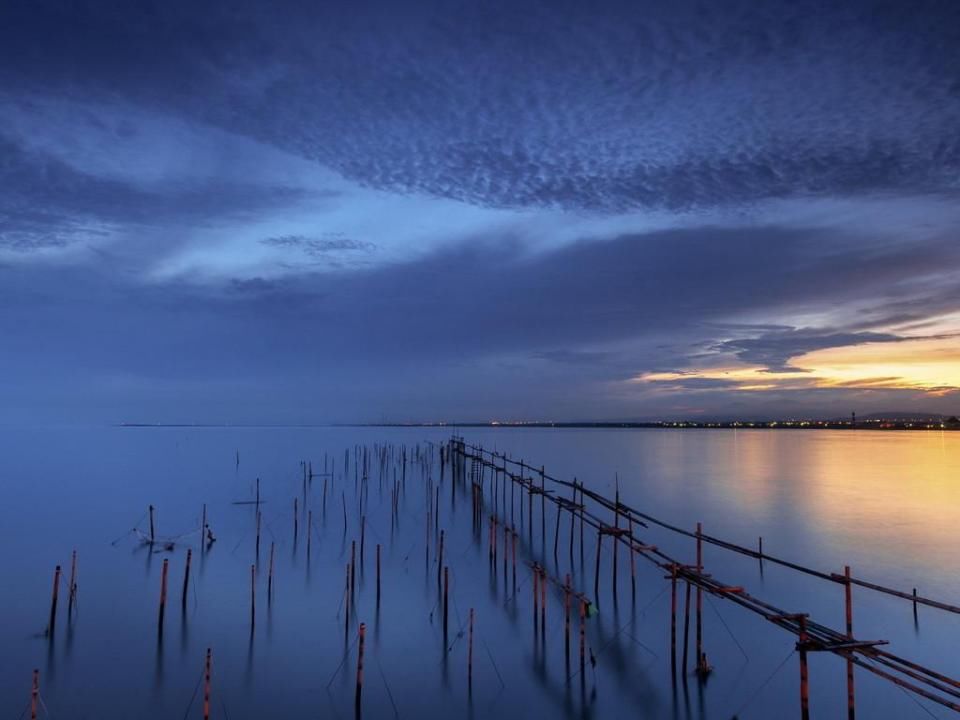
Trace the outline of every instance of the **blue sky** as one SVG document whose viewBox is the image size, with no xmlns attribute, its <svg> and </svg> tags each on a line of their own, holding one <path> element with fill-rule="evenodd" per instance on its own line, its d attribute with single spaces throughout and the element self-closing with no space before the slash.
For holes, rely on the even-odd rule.
<svg viewBox="0 0 960 720">
<path fill-rule="evenodd" d="M 960 7 L 956 3 L 672 2 L 171 3 L 8 2 L 0 15 L 0 421 L 109 421 L 294 422 L 461 419 L 615 419 L 837 415 L 893 410 L 958 413 L 960 376 Z"/>
</svg>

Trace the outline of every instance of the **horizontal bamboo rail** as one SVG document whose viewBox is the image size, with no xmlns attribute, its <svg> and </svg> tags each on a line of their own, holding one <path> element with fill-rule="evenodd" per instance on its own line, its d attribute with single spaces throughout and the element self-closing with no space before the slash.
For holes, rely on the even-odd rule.
<svg viewBox="0 0 960 720">
<path fill-rule="evenodd" d="M 888 643 L 882 640 L 857 640 L 847 634 L 810 620 L 806 614 L 791 613 L 750 594 L 743 588 L 722 582 L 703 572 L 702 567 L 685 565 L 653 546 L 639 540 L 634 536 L 632 528 L 615 528 L 616 532 L 607 533 L 615 543 L 624 543 L 642 557 L 668 573 L 668 578 L 681 579 L 699 590 L 732 602 L 797 636 L 804 674 L 806 651 L 831 652 L 900 687 L 956 712 L 960 712 L 960 681 L 878 648 Z M 644 520 L 668 530 L 742 554 L 771 561 L 821 579 L 839 583 L 845 582 L 846 577 L 825 573 L 696 532 L 687 531 L 585 488 L 581 483 L 565 481 L 546 474 L 542 468 L 537 473 L 540 485 L 535 485 L 535 478 L 526 476 L 527 464 L 467 443 L 461 438 L 453 437 L 451 446 L 461 457 L 491 468 L 528 490 L 531 500 L 535 493 L 561 509 L 565 506 L 554 493 L 544 487 L 547 481 L 563 487 L 573 488 L 602 508 L 623 515 L 639 527 L 648 528 Z M 610 527 L 584 505 L 579 506 L 580 521 L 597 530 L 599 540 Z M 882 586 L 850 578 L 852 583 L 919 603 L 921 598 Z M 949 604 L 926 599 L 923 604 L 953 612 L 960 610 Z M 507 465 L 520 466 L 519 474 L 510 472 Z"/>
</svg>

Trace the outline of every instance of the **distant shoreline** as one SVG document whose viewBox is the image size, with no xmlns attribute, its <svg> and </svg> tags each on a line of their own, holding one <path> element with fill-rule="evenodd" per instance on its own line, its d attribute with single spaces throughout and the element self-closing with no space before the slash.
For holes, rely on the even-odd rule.
<svg viewBox="0 0 960 720">
<path fill-rule="evenodd" d="M 648 422 L 469 422 L 462 423 L 440 422 L 409 422 L 286 424 L 241 424 L 175 423 L 116 423 L 110 427 L 137 428 L 305 428 L 387 427 L 392 428 L 489 428 L 520 429 L 527 428 L 550 429 L 648 429 L 727 430 L 731 429 L 766 430 L 830 430 L 911 431 L 960 430 L 960 423 L 932 421 L 865 421 L 854 424 L 849 421 L 740 421 L 718 422 L 676 421 Z"/>
</svg>

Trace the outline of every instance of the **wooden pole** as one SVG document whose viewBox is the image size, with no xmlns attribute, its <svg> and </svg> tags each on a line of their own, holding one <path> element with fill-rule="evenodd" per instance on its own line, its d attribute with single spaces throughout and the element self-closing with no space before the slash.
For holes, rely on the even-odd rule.
<svg viewBox="0 0 960 720">
<path fill-rule="evenodd" d="M 586 605 L 585 601 L 581 598 L 579 615 L 580 619 L 579 638 L 579 668 L 581 676 L 581 683 L 583 680 L 583 676 L 585 669 L 585 625 Z"/>
<path fill-rule="evenodd" d="M 569 665 L 570 641 L 570 600 L 571 578 L 569 573 L 565 575 L 564 598 L 564 622 L 565 644 L 565 662 Z"/>
<path fill-rule="evenodd" d="M 272 597 L 272 588 L 274 564 L 274 555 L 275 543 L 271 541 L 268 570 L 268 604 Z"/>
<path fill-rule="evenodd" d="M 381 544 L 378 543 L 376 547 L 376 603 L 379 608 L 381 593 Z"/>
<path fill-rule="evenodd" d="M 541 575 L 541 583 L 540 587 L 541 595 L 541 604 L 540 608 L 541 618 L 541 633 L 544 638 L 545 636 L 545 622 L 546 600 L 547 576 L 546 572 L 544 568 L 539 568 Z"/>
<path fill-rule="evenodd" d="M 437 561 L 438 565 L 438 572 L 437 576 L 438 586 L 440 585 L 441 581 L 441 569 L 443 565 L 444 540 L 445 536 L 444 530 L 440 530 L 440 536 L 438 550 L 438 557 Z"/>
<path fill-rule="evenodd" d="M 546 496 L 545 491 L 545 477 L 544 468 L 542 465 L 540 470 L 541 488 L 541 548 L 541 552 L 545 554 L 545 500 Z"/>
<path fill-rule="evenodd" d="M 469 614 L 468 647 L 468 686 L 472 686 L 472 673 L 473 661 L 472 663 L 473 647 L 474 619 L 474 609 L 470 607 Z"/>
<path fill-rule="evenodd" d="M 492 563 L 494 555 L 494 549 L 495 539 L 494 535 L 495 531 L 494 526 L 494 517 L 491 513 L 490 517 L 489 530 L 488 554 L 488 558 Z"/>
<path fill-rule="evenodd" d="M 206 654 L 204 678 L 204 691 L 203 714 L 204 720 L 209 720 L 210 716 L 211 675 L 211 649 L 207 648 Z"/>
<path fill-rule="evenodd" d="M 801 706 L 801 716 L 802 720 L 809 720 L 810 716 L 809 709 L 809 687 L 807 657 L 807 645 L 808 639 L 806 627 L 806 615 L 799 615 L 799 640 L 797 644 L 799 652 L 800 664 L 800 684 Z"/>
<path fill-rule="evenodd" d="M 512 581 L 514 592 L 516 588 L 516 557 L 517 535 L 515 528 L 512 528 L 512 545 L 511 549 L 512 559 Z"/>
<path fill-rule="evenodd" d="M 631 514 L 628 519 L 629 525 L 630 560 L 631 574 L 631 587 L 632 595 L 635 596 L 636 590 L 636 579 L 635 556 L 635 550 L 633 530 L 633 520 Z"/>
<path fill-rule="evenodd" d="M 581 482 L 580 489 L 580 531 L 579 535 L 580 547 L 580 559 L 581 569 L 584 564 L 584 504 L 585 504 L 583 488 L 583 484 Z"/>
<path fill-rule="evenodd" d="M 559 529 L 561 517 L 562 506 L 557 502 L 556 509 L 556 518 L 555 533 L 553 553 L 555 561 L 557 560 L 558 551 Z"/>
<path fill-rule="evenodd" d="M 350 576 L 350 590 L 351 598 L 354 597 L 356 580 L 356 541 L 352 539 L 351 544 Z"/>
<path fill-rule="evenodd" d="M 182 609 L 186 610 L 191 563 L 192 550 L 188 548 L 187 550 L 185 570 L 182 591 Z"/>
<path fill-rule="evenodd" d="M 702 588 L 698 582 L 696 592 L 696 643 L 697 671 L 702 674 L 707 670 L 706 666 L 703 659 L 702 634 Z M 696 535 L 696 569 L 698 573 L 702 573 L 703 568 L 702 553 L 702 525 L 698 521 Z"/>
<path fill-rule="evenodd" d="M 618 561 L 619 533 L 612 536 L 613 544 L 612 590 L 614 601 L 616 601 L 617 593 Z M 614 526 L 615 530 L 619 529 L 619 520 L 620 514 L 619 509 L 620 505 L 619 500 L 619 492 L 618 488 L 615 495 L 614 520 Z"/>
<path fill-rule="evenodd" d="M 594 601 L 599 605 L 599 576 L 601 555 L 602 537 L 602 532 L 598 528 L 597 539 L 597 546 L 595 566 Z"/>
<path fill-rule="evenodd" d="M 251 632 L 255 625 L 255 596 L 256 574 L 256 568 L 255 564 L 251 564 L 250 572 L 251 580 Z"/>
<path fill-rule="evenodd" d="M 77 569 L 77 551 L 73 549 L 72 553 L 70 578 L 68 588 L 68 618 L 71 616 L 77 589 L 76 577 Z"/>
<path fill-rule="evenodd" d="M 849 566 L 845 566 L 844 574 L 845 582 L 845 599 L 846 633 L 848 639 L 853 640 L 853 621 L 851 571 Z M 855 714 L 854 665 L 852 655 L 847 657 L 846 666 L 847 694 L 847 710 L 848 720 L 855 720 Z"/>
<path fill-rule="evenodd" d="M 149 509 L 149 519 L 150 541 L 150 545 L 154 544 L 155 540 L 155 531 L 154 510 L 154 506 L 151 504 L 148 509 Z"/>
<path fill-rule="evenodd" d="M 363 679 L 364 648 L 365 642 L 365 623 L 360 623 L 359 629 L 358 658 L 356 678 L 355 703 L 355 712 L 357 717 L 360 716 Z"/>
<path fill-rule="evenodd" d="M 365 514 L 361 518 L 361 529 L 360 552 L 360 560 L 361 568 L 363 568 L 365 560 Z"/>
<path fill-rule="evenodd" d="M 539 605 L 539 591 L 538 587 L 539 577 L 539 571 L 535 563 L 532 569 L 533 577 L 532 589 L 533 591 L 533 620 L 535 633 L 539 624 L 537 624 Z"/>
<path fill-rule="evenodd" d="M 350 566 L 348 562 L 346 566 L 344 599 L 345 617 L 345 639 L 348 638 L 350 621 L 350 607 L 351 603 L 350 592 Z"/>
<path fill-rule="evenodd" d="M 688 656 L 690 616 L 691 586 L 689 580 L 687 580 L 685 594 L 685 607 L 683 644 L 682 661 L 681 666 L 685 682 L 686 676 L 689 671 L 688 660 Z"/>
<path fill-rule="evenodd" d="M 261 518 L 261 513 L 258 508 L 256 516 L 256 534 L 255 549 L 255 553 L 257 560 L 259 560 L 260 540 Z"/>
<path fill-rule="evenodd" d="M 39 670 L 34 668 L 33 675 L 31 697 L 31 720 L 36 720 L 39 707 Z"/>
<path fill-rule="evenodd" d="M 448 593 L 449 585 L 448 568 L 444 565 L 443 572 L 443 631 L 445 648 L 447 643 L 448 631 Z"/>
<path fill-rule="evenodd" d="M 168 560 L 166 557 L 163 562 L 161 576 L 161 584 L 159 610 L 158 625 L 159 632 L 162 632 L 163 627 L 167 589 L 168 565 Z"/>
<path fill-rule="evenodd" d="M 671 564 L 671 666 L 672 675 L 675 679 L 676 673 L 677 662 L 676 651 L 677 621 L 677 571 L 676 564 Z"/>
<path fill-rule="evenodd" d="M 307 541 L 307 554 L 309 559 L 311 550 L 312 532 L 312 509 L 308 511 Z"/>
</svg>

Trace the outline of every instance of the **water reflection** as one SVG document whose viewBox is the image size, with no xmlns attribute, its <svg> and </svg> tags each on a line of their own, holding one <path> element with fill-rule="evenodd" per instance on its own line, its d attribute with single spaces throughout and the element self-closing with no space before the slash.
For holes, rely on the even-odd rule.
<svg viewBox="0 0 960 720">
<path fill-rule="evenodd" d="M 325 491 L 318 482 L 304 488 L 295 463 L 319 449 L 348 446 L 357 431 L 247 432 L 242 467 L 219 468 L 238 444 L 236 432 L 181 430 L 180 435 L 198 438 L 174 451 L 164 433 L 89 436 L 90 455 L 70 456 L 71 469 L 86 468 L 90 481 L 60 490 L 55 504 L 35 503 L 44 527 L 62 528 L 33 547 L 10 529 L 18 526 L 14 510 L 0 506 L 0 536 L 14 557 L 49 566 L 79 541 L 97 581 L 85 595 L 84 630 L 116 626 L 117 647 L 87 640 L 68 613 L 62 667 L 55 667 L 55 640 L 47 638 L 46 673 L 98 688 L 97 671 L 110 667 L 120 685 L 149 692 L 151 646 L 155 640 L 153 687 L 167 689 L 193 683 L 189 636 L 214 637 L 223 648 L 223 686 L 255 688 L 240 718 L 300 709 L 297 703 L 324 702 L 306 693 L 284 694 L 288 687 L 315 687 L 317 669 L 347 661 L 329 695 L 340 716 L 351 704 L 357 623 L 374 623 L 368 658 L 392 677 L 399 713 L 425 717 L 524 717 L 518 707 L 534 707 L 563 718 L 639 714 L 653 718 L 727 717 L 756 688 L 739 643 L 751 658 L 750 667 L 776 666 L 791 640 L 722 602 L 705 609 L 706 646 L 719 671 L 705 685 L 689 674 L 693 653 L 672 689 L 669 662 L 669 586 L 661 571 L 641 563 L 631 572 L 629 552 L 619 551 L 619 573 L 632 572 L 630 587 L 620 576 L 613 595 L 607 576 L 601 577 L 601 613 L 587 620 L 593 663 L 579 673 L 577 612 L 573 612 L 571 658 L 564 649 L 562 592 L 547 593 L 547 623 L 533 615 L 529 563 L 538 562 L 557 580 L 571 574 L 574 587 L 593 589 L 595 537 L 586 537 L 580 551 L 577 519 L 542 513 L 542 505 L 497 485 L 497 512 L 504 520 L 516 514 L 518 580 L 507 554 L 514 537 L 495 526 L 496 556 L 487 549 L 489 504 L 480 529 L 456 505 L 470 500 L 469 476 L 454 484 L 448 471 L 431 487 L 432 504 L 449 496 L 426 529 L 424 480 L 412 463 L 397 483 L 356 480 L 352 500 L 340 466 Z M 618 471 L 623 500 L 689 527 L 703 519 L 711 533 L 753 545 L 762 534 L 767 550 L 829 569 L 850 563 L 860 575 L 948 597 L 959 581 L 947 571 L 955 554 L 960 436 L 851 433 L 529 433 L 486 434 L 486 438 L 595 486 L 611 486 Z M 157 582 L 150 549 L 132 545 L 131 552 L 101 552 L 102 536 L 115 537 L 131 510 L 155 501 L 172 523 L 194 524 L 199 497 L 207 502 L 228 552 L 202 548 L 190 612 L 181 607 L 179 653 L 166 658 L 155 615 Z M 256 521 L 249 509 L 230 506 L 256 473 L 263 477 L 264 508 L 282 506 L 281 523 L 288 522 L 291 493 L 303 498 L 302 513 L 320 509 L 327 493 L 334 506 L 310 539 L 309 552 L 284 552 L 281 570 L 305 574 L 267 602 L 267 643 L 255 643 L 252 622 L 246 643 L 242 631 L 250 620 L 248 573 Z M 833 587 L 795 582 L 778 567 L 751 560 L 732 561 L 712 547 L 706 557 L 708 570 L 797 609 L 809 608 L 832 624 L 843 607 Z M 952 656 L 956 630 L 933 611 L 924 613 L 924 633 L 906 605 L 889 606 L 856 595 L 858 626 L 907 645 L 905 655 L 934 663 Z M 11 675 L 31 653 L 11 631 L 25 613 L 27 590 L 13 587 L 10 620 L 0 631 L 0 670 Z M 27 478 L 64 475 L 56 457 L 37 460 L 22 441 L 0 453 L 6 475 Z M 476 645 L 474 682 L 466 686 L 465 655 L 454 608 L 476 607 L 490 648 Z M 794 709 L 796 672 L 777 675 L 750 711 L 763 718 Z M 366 583 L 361 517 L 372 540 L 383 543 L 386 593 L 382 605 L 374 601 L 374 582 Z M 440 524 L 446 532 L 445 564 L 451 566 L 451 638 L 439 644 L 442 589 L 438 548 Z M 350 606 L 343 606 L 348 527 L 357 543 L 361 573 Z M 837 688 L 833 676 L 818 679 L 814 689 L 818 710 L 830 717 Z M 880 711 L 864 692 L 862 717 L 881 717 L 906 698 L 884 694 Z M 693 543 L 661 537 L 650 530 L 651 541 L 692 562 Z M 102 497 L 96 512 L 76 513 L 78 498 Z M 600 574 L 611 573 L 612 544 L 605 538 Z M 77 714 L 98 717 L 96 700 L 80 701 Z M 109 472 L 96 472 L 116 448 L 126 448 Z M 273 512 L 263 514 L 263 537 L 269 542 Z M 182 484 L 162 471 L 173 464 L 182 469 Z M 430 698 L 430 712 L 414 713 L 421 698 Z M 145 707 L 136 715 L 153 720 L 162 714 Z M 12 568 L 23 578 L 31 574 L 30 566 Z M 374 708 L 378 691 L 372 683 L 369 701 Z M 377 429 L 368 438 L 400 431 Z"/>
</svg>

